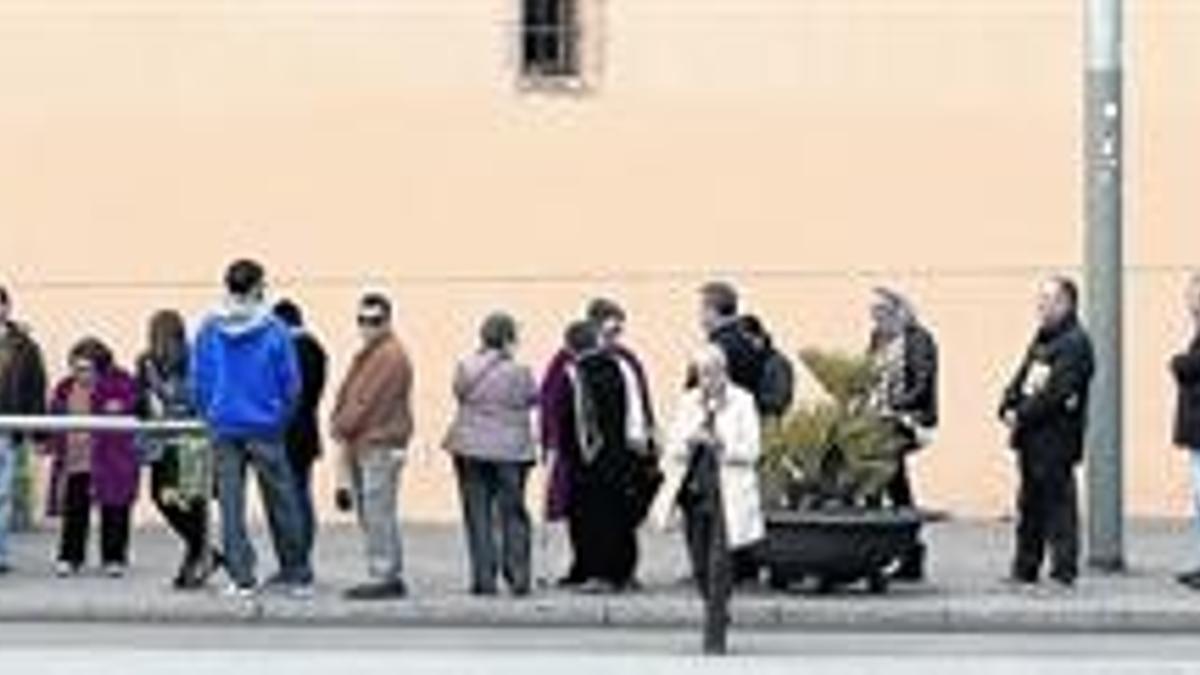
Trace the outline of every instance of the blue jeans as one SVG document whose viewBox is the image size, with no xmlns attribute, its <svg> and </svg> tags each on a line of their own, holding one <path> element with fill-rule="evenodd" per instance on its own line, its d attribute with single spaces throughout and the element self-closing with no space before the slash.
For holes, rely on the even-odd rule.
<svg viewBox="0 0 1200 675">
<path fill-rule="evenodd" d="M 224 552 L 228 574 L 234 583 L 243 588 L 253 587 L 257 581 L 255 574 L 256 554 L 246 527 L 245 504 L 247 467 L 254 466 L 261 496 L 280 569 L 279 580 L 289 584 L 307 584 L 312 582 L 313 575 L 306 549 L 300 503 L 283 443 L 248 439 L 232 440 L 222 439 L 216 443 L 218 485 Z"/>
<path fill-rule="evenodd" d="M 8 545 L 8 537 L 12 514 L 12 494 L 14 482 L 14 470 L 16 462 L 16 447 L 11 437 L 0 433 L 0 564 L 7 564 L 9 552 Z"/>
</svg>

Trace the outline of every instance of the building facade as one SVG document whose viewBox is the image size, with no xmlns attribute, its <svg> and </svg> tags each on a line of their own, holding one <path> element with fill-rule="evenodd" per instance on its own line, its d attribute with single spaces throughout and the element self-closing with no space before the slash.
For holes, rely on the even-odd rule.
<svg viewBox="0 0 1200 675">
<path fill-rule="evenodd" d="M 354 299 L 364 286 L 393 292 L 418 368 L 418 444 L 406 482 L 405 504 L 414 518 L 451 518 L 458 514 L 447 462 L 436 447 L 448 418 L 453 359 L 473 346 L 476 322 L 491 308 L 508 308 L 523 320 L 525 358 L 540 366 L 556 347 L 562 328 L 593 293 L 619 297 L 631 312 L 630 339 L 650 362 L 660 409 L 668 415 L 687 354 L 698 338 L 695 286 L 710 275 L 734 279 L 789 351 L 811 343 L 856 348 L 866 344 L 868 289 L 881 282 L 908 290 L 943 343 L 944 425 L 937 442 L 915 464 L 925 501 L 967 515 L 999 515 L 1010 507 L 1013 475 L 994 410 L 1001 386 L 1032 331 L 1034 287 L 1045 272 L 1078 270 L 1082 255 L 1080 162 L 1082 2 L 1065 0 L 8 0 L 0 8 L 0 276 L 16 290 L 21 315 L 34 324 L 58 373 L 70 342 L 86 332 L 104 335 L 131 360 L 153 309 L 174 305 L 198 317 L 216 297 L 220 269 L 233 256 L 252 253 L 270 263 L 277 291 L 299 299 L 334 353 L 335 378 L 354 349 Z M 1188 266 L 1200 264 L 1200 206 L 1191 164 L 1200 136 L 1200 9 L 1190 0 L 1130 3 L 1128 504 L 1138 514 L 1177 514 L 1188 508 L 1185 464 L 1169 445 L 1171 388 L 1164 361 L 1189 335 L 1180 295 Z"/>
</svg>

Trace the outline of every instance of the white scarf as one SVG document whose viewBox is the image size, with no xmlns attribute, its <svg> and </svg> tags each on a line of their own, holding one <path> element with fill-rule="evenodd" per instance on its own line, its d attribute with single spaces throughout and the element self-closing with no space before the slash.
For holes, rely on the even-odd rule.
<svg viewBox="0 0 1200 675">
<path fill-rule="evenodd" d="M 648 408 L 647 394 L 644 390 L 636 371 L 626 358 L 618 354 L 612 354 L 620 368 L 626 392 L 626 439 L 630 448 L 640 451 L 649 447 L 650 435 L 650 430 L 646 412 Z"/>
</svg>

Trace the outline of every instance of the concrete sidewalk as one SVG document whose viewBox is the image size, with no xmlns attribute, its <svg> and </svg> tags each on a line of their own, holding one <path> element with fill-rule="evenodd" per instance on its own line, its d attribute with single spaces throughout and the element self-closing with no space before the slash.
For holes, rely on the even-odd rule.
<svg viewBox="0 0 1200 675">
<path fill-rule="evenodd" d="M 466 564 L 460 531 L 454 526 L 410 525 L 405 529 L 411 599 L 384 603 L 352 603 L 342 600 L 339 591 L 361 580 L 362 560 L 358 531 L 346 526 L 329 526 L 320 534 L 317 567 L 319 582 L 315 599 L 304 601 L 268 596 L 252 604 L 221 597 L 222 579 L 214 580 L 211 590 L 179 594 L 168 587 L 179 556 L 176 541 L 164 530 L 149 527 L 134 534 L 134 567 L 126 579 L 108 580 L 93 571 L 72 580 L 53 578 L 50 561 L 57 533 L 47 532 L 15 536 L 15 573 L 0 578 L 0 621 L 262 622 L 330 625 L 525 626 L 572 626 L 677 627 L 698 624 L 701 608 L 692 591 L 678 581 L 686 568 L 682 547 L 675 537 L 658 534 L 643 536 L 641 575 L 644 592 L 617 596 L 587 596 L 551 589 L 540 590 L 528 599 L 474 598 L 466 593 Z M 1182 522 L 1140 521 L 1131 524 L 1128 539 L 1132 570 L 1120 576 L 1085 576 L 1073 592 L 1011 589 L 1002 583 L 1011 544 L 1011 525 L 997 522 L 949 522 L 930 527 L 927 532 L 931 551 L 930 582 L 915 586 L 895 586 L 887 596 L 872 596 L 857 588 L 832 596 L 754 591 L 736 595 L 734 613 L 737 625 L 758 628 L 901 631 L 1200 631 L 1200 596 L 1174 584 L 1173 574 L 1186 563 L 1190 532 Z M 562 540 L 553 537 L 537 568 L 560 571 L 565 559 Z M 270 548 L 258 541 L 264 574 L 273 570 Z"/>
</svg>

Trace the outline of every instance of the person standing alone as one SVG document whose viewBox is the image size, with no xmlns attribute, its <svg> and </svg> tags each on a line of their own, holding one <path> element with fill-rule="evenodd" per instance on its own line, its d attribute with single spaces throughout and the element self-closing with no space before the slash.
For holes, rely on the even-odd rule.
<svg viewBox="0 0 1200 675">
<path fill-rule="evenodd" d="M 1039 291 L 1038 312 L 1040 325 L 1015 376 L 1005 390 L 999 413 L 1011 432 L 1010 443 L 1016 453 L 1020 479 L 1015 554 L 1009 580 L 1017 584 L 1037 584 L 1047 544 L 1051 554 L 1050 578 L 1065 589 L 1073 586 L 1078 574 L 1079 538 L 1079 513 L 1075 470 L 1083 456 L 1089 390 L 1095 367 L 1092 342 L 1078 320 L 1078 288 L 1072 280 L 1057 276 L 1045 282 Z"/>
</svg>

